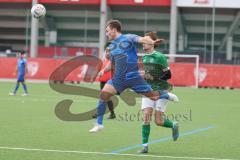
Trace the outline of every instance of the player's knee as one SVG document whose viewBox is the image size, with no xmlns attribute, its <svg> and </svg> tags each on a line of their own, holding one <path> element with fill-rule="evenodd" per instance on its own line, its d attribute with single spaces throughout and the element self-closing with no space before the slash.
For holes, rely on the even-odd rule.
<svg viewBox="0 0 240 160">
<path fill-rule="evenodd" d="M 107 102 L 107 100 L 108 102 L 111 96 L 109 93 L 102 91 L 100 93 L 100 99 Z"/>
<path fill-rule="evenodd" d="M 152 116 L 152 114 L 150 113 L 144 113 L 143 122 L 143 124 L 150 124 Z"/>
<path fill-rule="evenodd" d="M 164 120 L 157 119 L 156 118 L 155 123 L 157 126 L 162 126 L 164 122 L 162 121 Z"/>
<path fill-rule="evenodd" d="M 150 124 L 151 120 L 150 118 L 143 118 L 143 124 Z"/>
<path fill-rule="evenodd" d="M 150 124 L 151 120 L 151 118 L 143 118 L 143 124 L 147 125 Z"/>
</svg>

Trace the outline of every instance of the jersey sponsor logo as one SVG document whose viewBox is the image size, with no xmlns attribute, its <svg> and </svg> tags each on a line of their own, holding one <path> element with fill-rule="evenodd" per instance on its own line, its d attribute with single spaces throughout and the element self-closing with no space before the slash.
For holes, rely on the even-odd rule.
<svg viewBox="0 0 240 160">
<path fill-rule="evenodd" d="M 31 61 L 33 62 L 28 62 L 27 66 L 28 72 L 30 76 L 35 76 L 39 69 L 39 65 L 38 62 L 35 62 Z"/>
<path fill-rule="evenodd" d="M 131 48 L 132 48 L 132 43 L 128 41 L 122 41 L 121 43 L 120 41 L 119 48 L 123 50 L 127 50 Z"/>
<path fill-rule="evenodd" d="M 110 51 L 112 51 L 118 48 L 124 51 L 129 50 L 131 48 L 132 48 L 133 45 L 132 42 L 128 41 L 122 41 L 119 43 L 111 43 L 109 46 Z"/>
<path fill-rule="evenodd" d="M 111 51 L 117 48 L 117 44 L 113 43 L 112 42 L 109 46 L 109 50 Z"/>
</svg>

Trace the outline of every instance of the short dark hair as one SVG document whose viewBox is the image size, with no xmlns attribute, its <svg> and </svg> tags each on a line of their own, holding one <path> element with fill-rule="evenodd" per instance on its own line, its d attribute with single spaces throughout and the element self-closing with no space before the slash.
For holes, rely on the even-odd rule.
<svg viewBox="0 0 240 160">
<path fill-rule="evenodd" d="M 122 30 L 122 25 L 120 21 L 118 20 L 109 20 L 107 23 L 106 27 L 108 27 L 108 25 L 111 29 L 114 28 L 119 32 L 123 31 Z"/>
</svg>

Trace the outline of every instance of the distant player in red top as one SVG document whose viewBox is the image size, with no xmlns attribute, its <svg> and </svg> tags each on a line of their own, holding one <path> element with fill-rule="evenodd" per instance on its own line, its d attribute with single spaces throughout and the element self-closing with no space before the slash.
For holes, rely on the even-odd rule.
<svg viewBox="0 0 240 160">
<path fill-rule="evenodd" d="M 105 57 L 103 61 L 103 65 L 102 69 L 99 73 L 100 89 L 102 90 L 105 85 L 109 79 L 111 79 L 112 75 L 111 77 L 111 63 L 109 59 L 109 49 L 106 43 L 105 50 Z M 116 118 L 116 116 L 114 112 L 114 109 L 112 100 L 109 100 L 107 103 L 108 109 L 109 107 L 110 114 L 108 118 L 108 119 L 112 119 Z M 93 114 L 93 118 L 96 118 L 97 117 L 96 113 L 94 116 Z"/>
</svg>

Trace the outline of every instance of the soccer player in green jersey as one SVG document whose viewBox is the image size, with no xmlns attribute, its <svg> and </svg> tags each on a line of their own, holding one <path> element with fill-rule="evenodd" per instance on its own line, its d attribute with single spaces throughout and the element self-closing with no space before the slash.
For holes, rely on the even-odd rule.
<svg viewBox="0 0 240 160">
<path fill-rule="evenodd" d="M 158 46 L 156 46 L 147 44 L 143 44 L 143 49 L 146 54 L 142 57 L 143 68 L 145 73 L 144 72 L 144 77 L 146 81 L 150 84 L 153 90 L 156 90 L 169 91 L 172 89 L 172 85 L 166 81 L 171 78 L 171 73 L 166 56 L 162 53 L 155 50 L 153 49 Z M 140 150 L 139 153 L 148 153 L 148 141 L 150 133 L 150 124 L 153 112 L 154 109 L 155 111 L 155 122 L 157 126 L 160 126 L 173 129 L 172 130 L 172 134 L 174 142 L 175 141 L 177 140 L 179 136 L 178 128 L 178 123 L 165 118 L 164 115 L 166 108 L 168 100 L 166 99 L 160 99 L 156 101 L 154 101 L 146 97 L 142 97 L 142 104 L 141 108 L 144 114 L 142 128 L 142 141 L 143 149 Z M 148 36 L 153 40 L 158 39 L 156 32 L 150 32 L 145 35 Z M 167 93 L 170 94 L 172 93 Z"/>
</svg>

